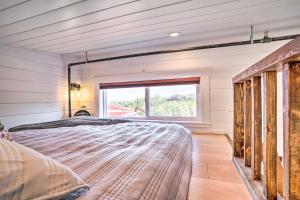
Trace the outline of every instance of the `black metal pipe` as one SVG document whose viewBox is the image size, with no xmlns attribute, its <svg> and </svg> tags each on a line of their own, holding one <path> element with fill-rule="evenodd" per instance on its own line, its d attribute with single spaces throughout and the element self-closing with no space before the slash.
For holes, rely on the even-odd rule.
<svg viewBox="0 0 300 200">
<path fill-rule="evenodd" d="M 73 116 L 72 115 L 71 110 L 71 67 L 76 65 L 80 65 L 90 63 L 102 62 L 114 60 L 115 60 L 138 57 L 155 55 L 164 54 L 183 52 L 187 51 L 191 51 L 209 49 L 227 47 L 237 46 L 248 45 L 252 43 L 254 44 L 270 42 L 276 41 L 287 40 L 295 39 L 296 37 L 300 36 L 300 34 L 294 34 L 296 35 L 291 35 L 268 38 L 258 39 L 250 41 L 251 40 L 234 42 L 216 44 L 191 47 L 186 48 L 169 50 L 155 51 L 142 53 L 132 54 L 120 56 L 104 58 L 92 60 L 88 60 L 79 62 L 69 63 L 68 66 L 68 84 L 69 106 L 69 117 Z"/>
<path fill-rule="evenodd" d="M 69 118 L 72 117 L 71 106 L 71 66 L 69 63 L 67 69 L 68 67 L 68 106 Z"/>
<path fill-rule="evenodd" d="M 142 53 L 125 55 L 121 56 L 111 57 L 98 59 L 85 61 L 70 63 L 71 66 L 84 64 L 89 63 L 101 62 L 114 60 L 130 58 L 137 57 L 147 56 L 172 53 L 200 50 L 206 49 L 219 48 L 224 47 L 239 46 L 251 44 L 251 40 L 246 40 L 248 41 L 244 41 L 225 43 L 199 46 L 186 48 L 180 49 L 171 50 L 155 51 Z M 293 39 L 299 36 L 300 36 L 300 34 L 295 34 L 297 35 L 292 35 L 284 36 L 269 38 L 270 42 L 275 41 L 286 40 Z M 252 41 L 255 44 L 260 43 L 264 43 L 262 39 L 257 39 Z"/>
</svg>

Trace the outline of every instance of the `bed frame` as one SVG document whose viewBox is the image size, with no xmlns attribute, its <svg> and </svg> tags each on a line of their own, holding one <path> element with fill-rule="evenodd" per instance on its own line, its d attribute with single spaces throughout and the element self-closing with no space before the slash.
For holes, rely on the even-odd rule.
<svg viewBox="0 0 300 200">
<path fill-rule="evenodd" d="M 242 72 L 233 78 L 234 95 L 233 154 L 233 160 L 239 172 L 242 176 L 254 199 L 263 199 L 272 200 L 277 199 L 296 200 L 300 200 L 300 37 L 298 37 L 278 49 L 263 59 Z M 277 72 L 282 70 L 283 106 L 283 140 L 284 145 L 283 162 L 282 166 L 282 158 L 277 155 Z"/>
</svg>

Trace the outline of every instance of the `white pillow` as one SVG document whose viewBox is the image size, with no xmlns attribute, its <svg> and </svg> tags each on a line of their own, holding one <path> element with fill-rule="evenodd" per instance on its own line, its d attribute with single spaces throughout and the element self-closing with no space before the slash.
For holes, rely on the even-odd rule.
<svg viewBox="0 0 300 200">
<path fill-rule="evenodd" d="M 80 179 L 72 170 L 55 160 L 41 154 L 33 150 L 15 142 L 7 141 L 9 140 L 0 139 L 0 200 L 34 200 L 57 199 L 75 199 L 89 189 L 89 186 Z"/>
<path fill-rule="evenodd" d="M 9 134 L 11 133 L 6 130 L 2 130 L 4 131 L 0 131 L 0 137 L 1 139 L 5 139 L 10 141 L 14 141 L 14 140 L 11 134 Z"/>
</svg>

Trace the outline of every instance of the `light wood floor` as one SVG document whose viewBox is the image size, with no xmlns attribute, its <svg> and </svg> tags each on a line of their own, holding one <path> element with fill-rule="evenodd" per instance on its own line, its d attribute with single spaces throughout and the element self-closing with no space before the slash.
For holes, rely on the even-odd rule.
<svg viewBox="0 0 300 200">
<path fill-rule="evenodd" d="M 191 179 L 189 195 L 188 199 L 191 200 L 250 200 L 252 199 L 247 189 L 235 168 L 232 160 L 232 148 L 224 135 L 200 134 L 193 134 L 193 171 Z"/>
</svg>

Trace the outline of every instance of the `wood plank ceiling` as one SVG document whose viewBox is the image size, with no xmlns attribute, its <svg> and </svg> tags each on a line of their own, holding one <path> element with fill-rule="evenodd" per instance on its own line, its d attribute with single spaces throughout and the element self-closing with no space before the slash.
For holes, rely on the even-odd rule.
<svg viewBox="0 0 300 200">
<path fill-rule="evenodd" d="M 262 37 L 263 31 L 268 30 L 271 36 L 300 33 L 300 0 L 294 0 L 112 0 L 0 0 L 0 44 L 10 45 L 62 54 L 68 54 L 75 55 L 87 51 L 101 53 L 106 53 L 121 50 L 126 51 L 141 47 L 145 48 L 155 45 L 167 45 L 198 41 L 208 42 L 215 38 L 225 39 L 231 37 L 249 39 L 250 24 L 255 26 L 255 33 Z M 169 32 L 181 32 L 180 37 L 174 38 L 169 37 Z"/>
</svg>

